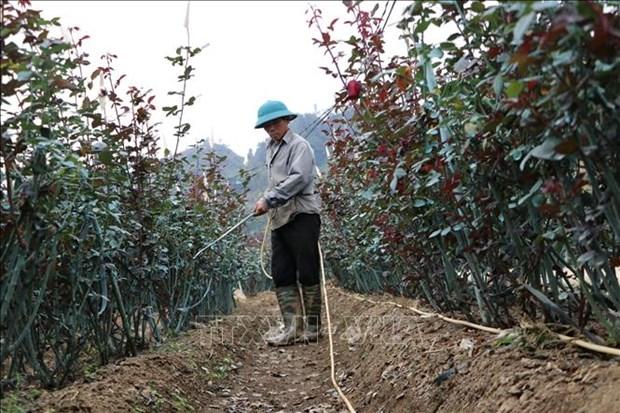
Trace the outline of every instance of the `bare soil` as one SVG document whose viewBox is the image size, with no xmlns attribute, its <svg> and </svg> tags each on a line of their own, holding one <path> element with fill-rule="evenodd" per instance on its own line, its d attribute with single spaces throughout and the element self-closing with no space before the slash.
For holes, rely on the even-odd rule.
<svg viewBox="0 0 620 413">
<path fill-rule="evenodd" d="M 433 317 L 424 318 L 389 304 L 376 305 L 355 299 L 343 290 L 330 285 L 329 293 L 335 356 L 335 376 L 344 393 L 358 412 L 555 412 L 611 413 L 620 411 L 620 365 L 618 359 L 589 352 L 554 340 L 540 328 L 523 329 L 520 335 L 500 337 L 450 324 Z M 329 342 L 327 335 L 316 343 L 277 348 L 267 346 L 260 337 L 277 321 L 278 310 L 274 294 L 267 292 L 240 300 L 236 314 L 195 324 L 196 328 L 147 353 L 106 366 L 63 389 L 41 393 L 27 411 L 54 412 L 292 412 L 323 413 L 348 411 L 331 384 Z M 417 306 L 413 300 L 397 299 L 400 304 Z M 387 296 L 375 296 L 376 301 L 395 300 Z"/>
</svg>

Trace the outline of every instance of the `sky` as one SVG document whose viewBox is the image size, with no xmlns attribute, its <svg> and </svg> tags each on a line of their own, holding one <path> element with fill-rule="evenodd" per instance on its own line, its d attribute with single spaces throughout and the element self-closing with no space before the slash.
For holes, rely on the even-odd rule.
<svg viewBox="0 0 620 413">
<path fill-rule="evenodd" d="M 281 100 L 295 113 L 321 112 L 333 104 L 335 92 L 342 88 L 342 82 L 325 74 L 318 66 L 331 66 L 330 58 L 311 41 L 319 35 L 315 28 L 308 28 L 306 11 L 311 3 L 323 11 L 324 26 L 337 17 L 345 21 L 346 7 L 339 1 L 250 1 L 191 1 L 189 7 L 190 44 L 194 47 L 207 47 L 190 62 L 196 69 L 196 76 L 188 82 L 188 95 L 197 97 L 197 102 L 186 111 L 186 121 L 192 124 L 191 131 L 179 144 L 181 150 L 201 139 L 212 138 L 213 142 L 224 144 L 243 157 L 267 136 L 262 129 L 254 129 L 258 107 L 267 100 Z M 77 26 L 81 35 L 89 35 L 82 48 L 90 55 L 91 70 L 101 63 L 100 56 L 108 52 L 119 56 L 113 65 L 117 74 L 127 75 L 123 83 L 126 87 L 131 85 L 154 91 L 158 112 L 155 121 L 160 121 L 159 132 L 163 139 L 162 145 L 173 150 L 175 141 L 173 127 L 178 120 L 165 119 L 161 107 L 180 103 L 178 96 L 169 96 L 166 92 L 181 89 L 177 79 L 180 67 L 173 68 L 164 56 L 174 56 L 176 48 L 187 44 L 186 15 L 188 1 L 50 1 L 32 0 L 33 8 L 40 10 L 45 18 L 59 17 L 63 28 Z M 408 2 L 397 2 L 386 30 L 388 42 L 386 53 L 405 53 L 404 42 L 398 40 L 398 30 L 395 26 Z M 387 2 L 379 2 L 381 14 Z M 376 2 L 369 2 L 367 9 Z"/>
</svg>

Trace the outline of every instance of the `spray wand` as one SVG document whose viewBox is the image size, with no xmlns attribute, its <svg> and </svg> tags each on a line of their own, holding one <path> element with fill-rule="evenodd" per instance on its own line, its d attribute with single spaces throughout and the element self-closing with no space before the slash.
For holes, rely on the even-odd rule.
<svg viewBox="0 0 620 413">
<path fill-rule="evenodd" d="M 252 217 L 256 214 L 252 212 L 240 221 L 225 232 L 215 240 L 211 242 L 204 247 L 200 250 L 193 256 L 193 260 L 195 260 L 199 255 L 212 246 L 221 240 L 233 231 Z"/>
</svg>

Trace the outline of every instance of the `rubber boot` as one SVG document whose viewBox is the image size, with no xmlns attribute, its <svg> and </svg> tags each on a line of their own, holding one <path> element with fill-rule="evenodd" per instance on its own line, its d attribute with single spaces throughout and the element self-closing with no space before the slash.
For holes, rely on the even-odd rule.
<svg viewBox="0 0 620 413">
<path fill-rule="evenodd" d="M 321 288 L 320 283 L 312 286 L 302 286 L 303 300 L 305 312 L 304 341 L 308 342 L 317 341 L 321 336 L 320 329 L 321 331 L 321 315 L 322 303 Z"/>
<path fill-rule="evenodd" d="M 277 333 L 266 337 L 267 344 L 274 346 L 284 346 L 292 344 L 303 339 L 303 317 L 301 307 L 301 300 L 298 289 L 296 285 L 276 288 L 276 294 L 280 308 L 284 325 L 283 329 Z"/>
</svg>

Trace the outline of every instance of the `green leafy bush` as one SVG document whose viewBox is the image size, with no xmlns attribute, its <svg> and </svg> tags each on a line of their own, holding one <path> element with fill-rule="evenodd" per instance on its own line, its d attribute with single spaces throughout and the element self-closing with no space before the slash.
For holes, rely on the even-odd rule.
<svg viewBox="0 0 620 413">
<path fill-rule="evenodd" d="M 134 86 L 125 88 L 113 69 L 114 55 L 105 55 L 103 65 L 89 70 L 89 58 L 82 48 L 87 36 L 77 38 L 78 28 L 70 29 L 71 42 L 52 38 L 49 31 L 60 24 L 57 19 L 47 20 L 25 2 L 2 2 L 1 43 L 2 105 L 1 148 L 2 222 L 0 228 L 2 252 L 0 323 L 2 386 L 14 384 L 17 377 L 35 375 L 46 387 L 59 386 L 77 372 L 80 360 L 89 357 L 106 364 L 111 358 L 131 354 L 168 334 L 180 332 L 195 317 L 228 312 L 233 308 L 232 289 L 258 267 L 245 257 L 250 254 L 242 234 L 237 232 L 196 260 L 191 259 L 198 249 L 244 216 L 245 193 L 234 191 L 220 173 L 221 160 L 214 155 L 197 153 L 210 164 L 201 177 L 190 174 L 189 161 L 172 156 L 158 157 L 158 133 L 151 119 L 155 109 L 155 96 Z M 187 46 L 179 48 L 169 62 L 181 68 L 179 96 L 182 104 L 163 111 L 179 120 L 175 135 L 178 142 L 190 128 L 183 120 L 183 112 L 196 98 L 186 96 L 186 85 L 194 70 L 187 62 L 201 50 Z"/>
<path fill-rule="evenodd" d="M 606 331 L 609 344 L 620 343 L 620 288 L 615 270 L 620 266 L 620 116 L 620 18 L 617 3 L 609 2 L 411 2 L 398 25 L 409 52 L 404 56 L 386 57 L 383 51 L 387 9 L 364 10 L 364 3 L 344 1 L 352 34 L 347 40 L 336 40 L 337 20 L 325 27 L 320 10 L 314 9 L 309 23 L 321 32 L 315 41 L 331 57 L 333 65 L 325 73 L 342 79 L 343 87 L 354 78 L 362 83 L 361 95 L 341 90 L 335 100 L 341 111 L 353 111 L 351 124 L 334 124 L 329 177 L 321 189 L 331 224 L 328 250 L 342 284 L 362 292 L 380 289 L 423 297 L 438 310 L 463 312 L 468 318 L 503 326 L 513 325 L 523 312 L 537 319 L 540 311 L 548 321 L 571 325 L 598 341 L 587 322 L 594 318 Z M 428 42 L 439 35 L 442 41 Z"/>
</svg>

